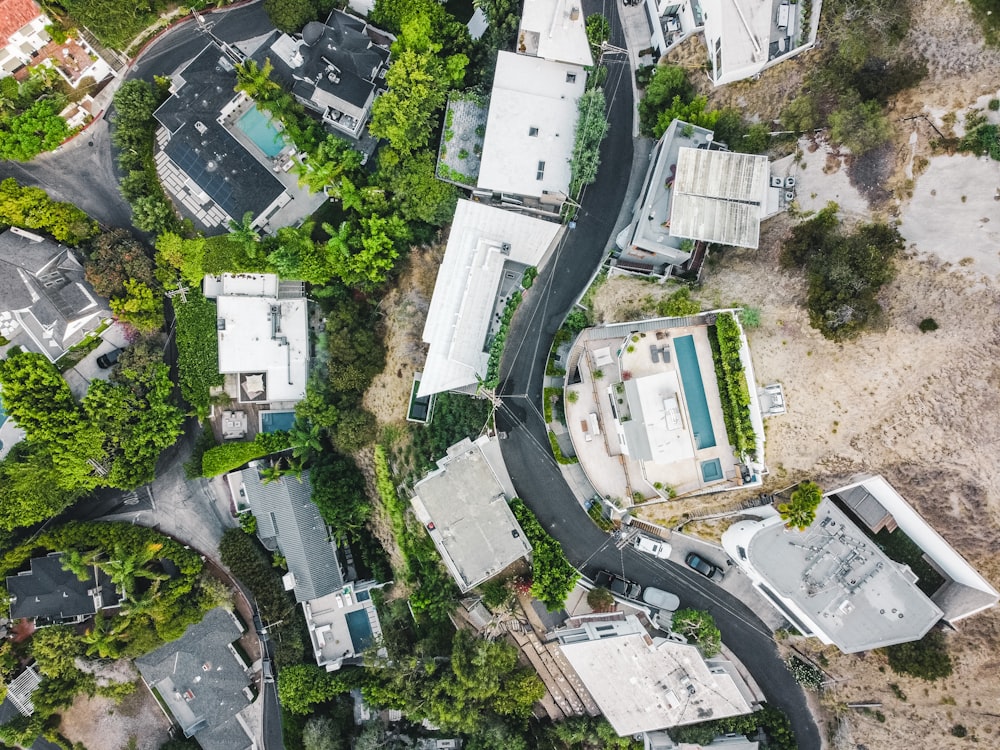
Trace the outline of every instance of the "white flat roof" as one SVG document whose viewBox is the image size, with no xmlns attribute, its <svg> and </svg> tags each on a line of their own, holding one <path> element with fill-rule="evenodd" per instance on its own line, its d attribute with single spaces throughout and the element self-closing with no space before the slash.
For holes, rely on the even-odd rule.
<svg viewBox="0 0 1000 750">
<path fill-rule="evenodd" d="M 752 709 L 730 675 L 723 669 L 710 669 L 695 646 L 664 640 L 655 643 L 646 634 L 636 633 L 559 645 L 562 651 L 616 732 L 622 736 L 749 713 Z"/>
<path fill-rule="evenodd" d="M 706 44 L 711 52 L 715 39 L 721 40 L 721 67 L 717 72 L 721 83 L 749 75 L 768 62 L 771 28 L 774 22 L 775 0 L 702 0 L 704 15 Z"/>
<path fill-rule="evenodd" d="M 527 266 L 537 265 L 559 232 L 561 225 L 467 200 L 458 200 L 445 254 L 439 270 L 423 334 L 423 340 L 430 345 L 418 393 L 420 397 L 477 384 L 477 378 L 486 375 L 488 352 L 484 349 L 506 261 Z M 503 248 L 505 243 L 510 246 L 508 255 Z"/>
<path fill-rule="evenodd" d="M 467 591 L 500 572 L 510 564 L 530 553 L 531 547 L 506 500 L 512 488 L 495 439 L 480 438 L 476 443 L 466 440 L 450 449 L 447 457 L 439 461 L 439 468 L 417 483 L 411 501 L 418 519 L 424 524 L 449 570 L 463 592 Z"/>
<path fill-rule="evenodd" d="M 672 236 L 750 248 L 758 247 L 760 222 L 765 211 L 769 176 L 767 156 L 694 148 L 681 148 L 678 153 L 676 177 L 674 181 L 670 220 L 670 232 Z"/>
<path fill-rule="evenodd" d="M 231 274 L 227 273 L 219 275 L 205 275 L 203 282 L 203 288 L 205 296 L 211 299 L 221 295 L 232 296 L 276 297 L 280 280 L 276 274 Z"/>
<path fill-rule="evenodd" d="M 815 522 L 805 531 L 787 528 L 777 512 L 760 521 L 742 521 L 730 527 L 723 535 L 723 546 L 736 561 L 764 586 L 764 593 L 773 603 L 778 599 L 822 639 L 849 653 L 920 639 L 942 618 L 942 610 L 916 586 L 916 577 L 893 562 L 827 497 L 818 506 Z"/>
<path fill-rule="evenodd" d="M 568 194 L 571 176 L 570 165 L 578 116 L 578 102 L 585 89 L 586 73 L 582 67 L 501 51 L 498 55 L 477 186 L 482 189 L 539 198 L 545 193 Z"/>
<path fill-rule="evenodd" d="M 219 358 L 219 372 L 225 374 L 266 372 L 266 401 L 296 401 L 305 398 L 308 373 L 309 347 L 307 302 L 304 298 L 280 299 L 269 297 L 232 296 L 220 295 L 217 300 L 220 328 L 218 332 Z M 272 313 L 279 312 L 279 320 L 272 322 Z"/>
<path fill-rule="evenodd" d="M 625 388 L 632 417 L 643 425 L 648 443 L 648 454 L 634 456 L 641 460 L 648 460 L 658 464 L 668 464 L 681 460 L 694 458 L 694 449 L 688 426 L 684 421 L 679 408 L 680 390 L 677 372 L 670 370 L 625 381 Z"/>
<path fill-rule="evenodd" d="M 524 0 L 524 4 L 518 38 L 518 50 L 523 45 L 523 53 L 551 60 L 585 66 L 593 66 L 593 59 L 586 33 L 585 19 L 580 0 Z"/>
</svg>

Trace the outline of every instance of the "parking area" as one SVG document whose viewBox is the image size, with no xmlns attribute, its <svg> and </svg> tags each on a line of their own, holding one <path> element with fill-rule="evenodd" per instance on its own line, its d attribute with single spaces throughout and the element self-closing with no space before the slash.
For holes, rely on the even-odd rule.
<svg viewBox="0 0 1000 750">
<path fill-rule="evenodd" d="M 95 379 L 109 379 L 111 372 L 111 368 L 101 368 L 97 361 L 101 356 L 128 345 L 125 329 L 119 323 L 114 323 L 101 334 L 102 340 L 99 346 L 73 367 L 65 372 L 64 376 L 73 394 L 78 400 L 84 397 L 91 381 Z"/>
</svg>

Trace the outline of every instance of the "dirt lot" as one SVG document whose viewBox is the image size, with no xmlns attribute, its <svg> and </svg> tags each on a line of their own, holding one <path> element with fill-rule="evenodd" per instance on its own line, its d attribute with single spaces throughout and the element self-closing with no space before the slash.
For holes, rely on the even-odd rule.
<svg viewBox="0 0 1000 750">
<path fill-rule="evenodd" d="M 61 732 L 74 743 L 80 742 L 89 750 L 156 750 L 169 738 L 168 731 L 170 724 L 150 692 L 141 684 L 117 706 L 113 700 L 101 697 L 89 698 L 85 695 L 79 695 L 71 707 L 62 714 Z"/>
</svg>

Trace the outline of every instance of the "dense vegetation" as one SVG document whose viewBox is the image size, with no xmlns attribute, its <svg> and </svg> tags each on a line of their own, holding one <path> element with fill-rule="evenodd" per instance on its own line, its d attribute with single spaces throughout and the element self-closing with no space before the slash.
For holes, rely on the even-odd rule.
<svg viewBox="0 0 1000 750">
<path fill-rule="evenodd" d="M 721 648 L 721 633 L 715 624 L 714 619 L 708 612 L 689 608 L 679 610 L 673 614 L 672 630 L 686 637 L 698 646 L 705 658 L 710 658 L 717 655 Z"/>
<path fill-rule="evenodd" d="M 952 674 L 953 664 L 947 649 L 944 633 L 939 629 L 930 630 L 921 640 L 890 646 L 884 649 L 891 669 L 898 674 L 906 674 L 930 681 L 946 678 Z"/>
<path fill-rule="evenodd" d="M 756 456 L 756 436 L 750 417 L 750 394 L 746 376 L 740 355 L 742 339 L 739 325 L 732 313 L 722 313 L 717 317 L 715 326 L 709 326 L 709 336 L 727 433 L 739 456 Z"/>
<path fill-rule="evenodd" d="M 55 514 L 87 492 L 101 485 L 130 490 L 151 480 L 160 451 L 174 443 L 181 430 L 182 414 L 173 403 L 168 367 L 155 357 L 116 367 L 109 380 L 94 380 L 81 404 L 77 402 L 59 371 L 42 355 L 13 349 L 0 364 L 0 377 L 5 409 L 26 433 L 26 440 L 0 462 L 0 474 L 5 480 L 0 488 L 0 528 L 10 529 L 33 524 Z"/>
<path fill-rule="evenodd" d="M 118 320 L 143 334 L 149 334 L 161 329 L 164 324 L 163 289 L 155 275 L 154 265 L 145 248 L 125 229 L 113 229 L 101 234 L 90 243 L 84 265 L 86 278 L 98 294 L 109 299 L 111 308 Z"/>
<path fill-rule="evenodd" d="M 593 183 L 596 179 L 600 162 L 599 149 L 609 127 L 605 113 L 606 103 L 603 89 L 598 87 L 586 90 L 579 100 L 578 107 L 579 117 L 576 128 L 574 145 L 571 161 L 570 197 L 577 198 L 584 187 Z"/>
<path fill-rule="evenodd" d="M 180 231 L 181 223 L 159 181 L 153 159 L 157 123 L 152 113 L 169 97 L 169 81 L 158 81 L 154 86 L 140 79 L 133 79 L 123 83 L 114 96 L 112 142 L 118 149 L 117 164 L 121 176 L 119 186 L 122 194 L 132 207 L 134 226 L 143 231 L 158 234 L 165 231 Z"/>
<path fill-rule="evenodd" d="M 12 75 L 0 79 L 0 159 L 27 161 L 43 152 L 52 150 L 61 144 L 71 133 L 67 123 L 59 114 L 70 100 L 67 91 L 72 92 L 56 71 L 46 66 L 40 66 L 33 69 L 24 81 L 18 82 Z"/>
<path fill-rule="evenodd" d="M 13 671 L 14 664 L 35 661 L 43 681 L 34 696 L 35 714 L 29 719 L 19 717 L 0 728 L 0 741 L 30 743 L 47 727 L 49 718 L 59 709 L 68 706 L 78 692 L 124 696 L 134 688 L 133 682 L 98 688 L 94 675 L 77 667 L 76 660 L 134 658 L 180 636 L 188 625 L 198 621 L 208 609 L 228 603 L 229 592 L 220 582 L 204 574 L 201 555 L 152 530 L 128 524 L 106 523 L 72 523 L 42 532 L 32 540 L 5 552 L 0 559 L 0 579 L 26 569 L 30 558 L 62 550 L 64 568 L 84 577 L 95 565 L 104 571 L 125 597 L 121 608 L 113 615 L 99 614 L 84 632 L 68 627 L 51 627 L 37 631 L 30 640 L 12 646 L 0 663 L 0 671 Z"/>
<path fill-rule="evenodd" d="M 288 433 L 279 431 L 271 433 L 259 432 L 251 442 L 230 442 L 210 448 L 203 453 L 202 460 L 202 477 L 212 477 L 227 473 L 244 465 L 250 461 L 288 449 L 290 445 Z"/>
<path fill-rule="evenodd" d="M 850 232 L 844 231 L 837 217 L 838 206 L 832 202 L 812 218 L 794 227 L 782 251 L 782 265 L 804 268 L 808 278 L 807 306 L 811 325 L 828 338 L 839 341 L 852 337 L 881 318 L 882 310 L 878 300 L 879 290 L 895 277 L 894 258 L 905 246 L 896 228 L 880 223 L 859 224 Z"/>
<path fill-rule="evenodd" d="M 548 534 L 534 515 L 518 497 L 510 500 L 510 506 L 518 522 L 532 547 L 532 578 L 531 593 L 551 611 L 560 609 L 579 579 L 580 575 L 567 559 L 559 542 Z"/>
<path fill-rule="evenodd" d="M 199 291 L 191 290 L 186 293 L 186 301 L 179 298 L 174 298 L 174 311 L 176 319 L 176 343 L 178 355 L 178 379 L 183 398 L 191 407 L 198 418 L 203 419 L 208 415 L 210 407 L 210 388 L 223 384 L 224 379 L 218 370 L 217 310 L 215 303 L 203 297 Z"/>
<path fill-rule="evenodd" d="M 53 201 L 44 190 L 35 187 L 21 186 L 11 177 L 0 182 L 0 229 L 5 229 L 10 226 L 47 233 L 58 241 L 68 245 L 75 246 L 97 234 L 98 230 L 97 224 L 78 208 L 70 203 Z"/>
<path fill-rule="evenodd" d="M 802 132 L 828 126 L 832 139 L 856 154 L 868 152 L 886 143 L 891 135 L 891 126 L 885 111 L 889 98 L 917 83 L 928 73 L 925 61 L 900 44 L 910 27 L 911 10 L 909 5 L 886 0 L 834 0 L 824 3 L 819 35 L 823 41 L 817 63 L 808 74 L 801 92 L 787 105 L 780 118 L 785 129 Z"/>
<path fill-rule="evenodd" d="M 476 439 L 491 422 L 491 413 L 492 405 L 490 401 L 462 394 L 452 393 L 440 393 L 435 398 L 432 420 L 427 424 L 411 429 L 411 444 L 407 453 L 413 460 L 413 468 L 420 474 L 433 468 L 436 461 L 445 455 L 449 447 L 465 438 Z"/>
<path fill-rule="evenodd" d="M 490 346 L 486 375 L 481 384 L 483 388 L 494 389 L 500 385 L 500 375 L 499 368 L 511 322 L 514 314 L 522 301 L 523 297 L 521 291 L 515 291 L 507 301 L 501 316 L 500 325 L 495 334 Z"/>
</svg>

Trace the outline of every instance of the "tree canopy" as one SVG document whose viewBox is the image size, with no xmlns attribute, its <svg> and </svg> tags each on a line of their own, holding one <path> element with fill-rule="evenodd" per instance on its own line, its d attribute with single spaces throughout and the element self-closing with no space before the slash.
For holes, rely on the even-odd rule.
<svg viewBox="0 0 1000 750">
<path fill-rule="evenodd" d="M 49 234 L 58 241 L 74 246 L 97 234 L 98 230 L 97 224 L 78 208 L 70 203 L 53 201 L 44 190 L 35 187 L 21 186 L 11 177 L 0 182 L 0 225 L 14 226 L 31 230 L 38 230 Z"/>
<path fill-rule="evenodd" d="M 710 658 L 718 654 L 721 648 L 721 634 L 712 617 L 708 612 L 687 608 L 676 611 L 673 616 L 672 630 L 694 641 L 706 658 Z"/>
<path fill-rule="evenodd" d="M 818 506 L 822 500 L 822 490 L 816 482 L 806 481 L 799 484 L 791 494 L 789 502 L 778 505 L 778 510 L 787 527 L 804 531 L 814 522 Z"/>
</svg>

